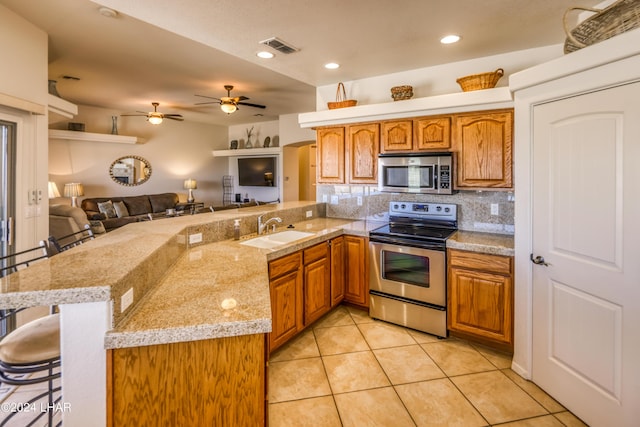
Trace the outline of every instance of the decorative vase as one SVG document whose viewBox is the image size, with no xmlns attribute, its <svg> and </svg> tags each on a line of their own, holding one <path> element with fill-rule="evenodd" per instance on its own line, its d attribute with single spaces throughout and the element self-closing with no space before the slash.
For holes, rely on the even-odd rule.
<svg viewBox="0 0 640 427">
<path fill-rule="evenodd" d="M 117 123 L 117 116 L 112 116 L 111 119 L 112 119 L 112 123 L 111 134 L 116 135 L 118 134 Z"/>
<path fill-rule="evenodd" d="M 248 149 L 253 148 L 253 144 L 251 143 L 251 139 L 252 138 L 248 137 L 246 142 L 245 144 L 245 148 Z"/>
<path fill-rule="evenodd" d="M 55 80 L 48 80 L 48 93 L 57 97 L 61 98 L 57 90 L 57 85 L 56 87 L 57 81 Z"/>
</svg>

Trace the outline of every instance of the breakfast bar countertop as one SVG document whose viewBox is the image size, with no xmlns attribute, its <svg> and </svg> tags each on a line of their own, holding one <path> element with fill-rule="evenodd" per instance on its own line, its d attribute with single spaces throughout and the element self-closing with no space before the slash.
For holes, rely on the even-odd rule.
<svg viewBox="0 0 640 427">
<path fill-rule="evenodd" d="M 188 341 L 267 332 L 271 332 L 271 313 L 268 270 L 268 261 L 344 234 L 366 237 L 369 231 L 381 224 L 373 222 L 331 218 L 317 218 L 293 224 L 296 230 L 310 232 L 314 235 L 274 249 L 258 249 L 241 243 L 258 236 L 254 233 L 243 237 L 239 241 L 225 240 L 193 247 L 187 250 L 159 283 L 137 305 L 136 309 L 105 336 L 105 348 L 120 348 Z M 277 231 L 286 231 L 285 226 Z"/>
</svg>

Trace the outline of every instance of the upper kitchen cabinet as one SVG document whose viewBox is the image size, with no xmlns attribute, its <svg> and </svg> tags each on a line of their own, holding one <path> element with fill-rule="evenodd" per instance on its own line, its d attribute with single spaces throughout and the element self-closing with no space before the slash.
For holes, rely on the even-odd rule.
<svg viewBox="0 0 640 427">
<path fill-rule="evenodd" d="M 381 123 L 381 153 L 401 153 L 427 151 L 437 150 L 448 151 L 451 146 L 451 117 L 422 117 L 411 120 L 387 121 Z"/>
<path fill-rule="evenodd" d="M 381 123 L 381 152 L 384 153 L 407 152 L 413 150 L 413 125 L 411 120 L 403 120 L 401 121 L 389 121 Z"/>
<path fill-rule="evenodd" d="M 324 128 L 317 130 L 317 147 L 318 171 L 317 182 L 323 184 L 342 184 L 346 183 L 361 184 L 377 184 L 377 159 L 379 151 L 380 135 L 378 123 L 371 123 L 344 127 Z"/>
<path fill-rule="evenodd" d="M 348 131 L 347 160 L 348 158 L 348 182 L 356 184 L 377 184 L 378 173 L 377 172 L 377 161 L 379 150 L 379 143 L 380 139 L 379 126 L 377 123 L 349 126 Z"/>
<path fill-rule="evenodd" d="M 512 171 L 513 110 L 509 109 L 457 115 L 453 116 L 454 123 L 453 136 L 453 150 L 457 155 L 457 169 L 456 188 L 464 189 L 489 188 L 513 188 Z"/>
<path fill-rule="evenodd" d="M 317 148 L 318 172 L 317 183 L 333 184 L 337 183 L 340 184 L 345 182 L 345 177 L 344 173 L 345 167 L 344 157 L 345 155 L 345 127 L 337 127 L 333 128 L 325 128 L 317 130 Z"/>
</svg>

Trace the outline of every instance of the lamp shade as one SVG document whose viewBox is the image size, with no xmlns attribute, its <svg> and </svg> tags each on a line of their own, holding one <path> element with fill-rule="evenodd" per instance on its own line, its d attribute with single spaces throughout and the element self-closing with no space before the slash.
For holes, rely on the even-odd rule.
<svg viewBox="0 0 640 427">
<path fill-rule="evenodd" d="M 197 181 L 193 179 L 188 179 L 184 181 L 184 189 L 197 189 Z"/>
<path fill-rule="evenodd" d="M 48 181 L 48 196 L 50 199 L 55 198 L 61 197 L 59 191 L 55 182 Z"/>
<path fill-rule="evenodd" d="M 83 196 L 84 194 L 83 185 L 80 183 L 66 183 L 64 189 L 64 196 L 67 197 L 74 197 Z"/>
<path fill-rule="evenodd" d="M 154 125 L 159 124 L 163 122 L 163 116 L 161 113 L 157 113 L 153 112 L 149 114 L 148 119 L 149 122 Z"/>
</svg>

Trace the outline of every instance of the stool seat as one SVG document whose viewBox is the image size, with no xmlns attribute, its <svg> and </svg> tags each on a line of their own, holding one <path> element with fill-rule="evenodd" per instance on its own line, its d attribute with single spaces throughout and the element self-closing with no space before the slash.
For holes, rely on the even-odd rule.
<svg viewBox="0 0 640 427">
<path fill-rule="evenodd" d="M 35 363 L 60 357 L 60 326 L 59 313 L 55 313 L 32 321 L 16 329 L 5 337 L 0 343 L 0 361 L 12 364 L 22 364 Z"/>
</svg>

